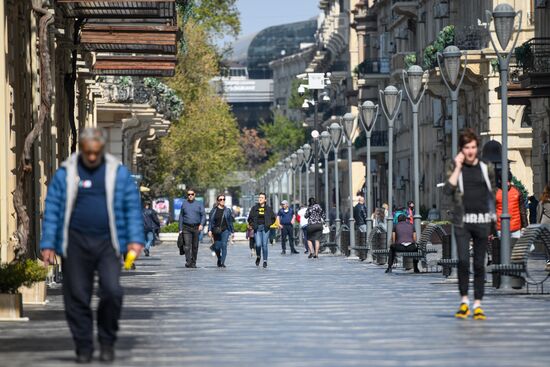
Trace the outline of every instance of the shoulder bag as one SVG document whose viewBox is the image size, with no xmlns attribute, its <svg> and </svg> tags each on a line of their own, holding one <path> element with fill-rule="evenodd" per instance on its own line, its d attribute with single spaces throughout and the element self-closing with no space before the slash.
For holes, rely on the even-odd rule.
<svg viewBox="0 0 550 367">
<path fill-rule="evenodd" d="M 221 221 L 219 225 L 212 228 L 212 234 L 215 235 L 220 235 L 222 232 L 222 225 L 225 218 L 225 210 L 224 210 Z M 216 212 L 218 209 L 219 208 L 216 208 Z M 214 219 L 215 217 L 215 212 L 214 214 Z"/>
</svg>

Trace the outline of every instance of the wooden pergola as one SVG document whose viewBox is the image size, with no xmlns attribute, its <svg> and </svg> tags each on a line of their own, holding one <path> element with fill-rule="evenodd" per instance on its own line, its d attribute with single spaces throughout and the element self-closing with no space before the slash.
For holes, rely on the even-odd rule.
<svg viewBox="0 0 550 367">
<path fill-rule="evenodd" d="M 92 67 L 93 73 L 97 75 L 130 76 L 157 76 L 162 77 L 174 75 L 176 63 L 178 33 L 177 22 L 176 0 L 135 0 L 131 1 L 123 0 L 57 0 L 57 4 L 66 17 L 79 19 L 82 23 L 77 43 L 82 51 L 96 52 L 95 63 Z"/>
<path fill-rule="evenodd" d="M 92 70 L 94 74 L 99 75 L 124 76 L 135 76 L 144 77 L 153 76 L 168 77 L 173 76 L 177 60 L 175 56 L 153 56 L 149 55 L 141 56 L 122 55 L 114 56 L 108 56 L 98 55 Z"/>
</svg>

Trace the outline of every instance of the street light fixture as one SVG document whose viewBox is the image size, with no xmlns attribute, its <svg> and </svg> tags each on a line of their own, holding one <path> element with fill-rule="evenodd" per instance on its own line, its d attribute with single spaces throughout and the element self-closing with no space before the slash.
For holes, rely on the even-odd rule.
<svg viewBox="0 0 550 367">
<path fill-rule="evenodd" d="M 296 151 L 297 159 L 298 159 L 299 175 L 299 202 L 302 203 L 303 196 L 302 185 L 303 187 L 302 180 L 302 174 L 304 162 L 305 161 L 304 156 L 304 152 L 302 148 L 301 148 Z"/>
<path fill-rule="evenodd" d="M 348 151 L 348 191 L 349 195 L 348 199 L 349 203 L 349 221 L 348 219 L 350 238 L 350 248 L 354 248 L 355 246 L 355 221 L 353 213 L 353 185 L 352 164 L 353 166 L 352 157 L 352 139 L 356 129 L 355 120 L 355 116 L 351 113 L 346 113 L 342 118 L 342 124 L 344 133 L 346 138 Z M 351 249 L 349 251 L 351 255 Z"/>
<path fill-rule="evenodd" d="M 292 168 L 292 163 L 290 157 L 288 157 L 284 159 L 285 173 L 287 180 L 287 199 L 291 206 L 292 205 L 291 192 L 291 184 L 290 171 Z"/>
<path fill-rule="evenodd" d="M 307 84 L 301 84 L 298 88 L 298 93 L 301 95 L 305 94 L 305 89 L 311 90 L 313 93 L 312 100 L 305 99 L 302 108 L 307 109 L 311 104 L 314 108 L 314 130 L 320 131 L 318 124 L 318 116 L 319 98 L 322 94 L 322 102 L 329 102 L 330 98 L 326 92 L 322 93 L 319 93 L 331 84 L 330 78 L 332 73 L 328 72 L 326 73 L 308 73 L 298 76 L 302 79 L 307 80 Z M 319 185 L 318 146 L 315 144 L 314 151 L 315 177 L 315 196 L 319 197 L 320 186 Z"/>
<path fill-rule="evenodd" d="M 308 144 L 304 144 L 302 148 L 303 151 L 304 163 L 306 167 L 306 203 L 309 199 L 310 195 L 309 174 L 311 161 L 311 157 L 312 147 Z"/>
<path fill-rule="evenodd" d="M 366 133 L 367 141 L 367 154 L 366 185 L 367 209 L 368 213 L 367 218 L 367 239 L 372 229 L 372 219 L 371 215 L 373 211 L 372 204 L 372 187 L 371 164 L 371 137 L 379 112 L 379 107 L 377 103 L 376 105 L 371 101 L 365 101 L 362 105 L 358 106 L 361 124 Z"/>
<path fill-rule="evenodd" d="M 467 53 L 463 53 L 457 46 L 449 46 L 444 49 L 443 53 L 437 53 L 437 60 L 440 70 L 442 78 L 448 89 L 451 97 L 452 107 L 452 137 L 451 154 L 454 159 L 458 152 L 458 99 L 461 85 L 465 75 L 467 63 Z M 451 228 L 451 256 L 453 260 L 458 258 L 456 241 L 454 233 L 455 233 L 455 229 L 453 225 Z M 463 72 L 459 81 L 458 79 L 460 64 L 460 57 L 464 54 Z M 452 268 L 451 278 L 456 278 L 456 269 Z M 441 67 L 441 58 L 444 58 L 444 68 Z"/>
<path fill-rule="evenodd" d="M 338 161 L 338 153 L 342 138 L 342 128 L 340 124 L 334 121 L 329 127 L 329 132 L 331 137 L 331 141 L 334 148 L 335 178 L 335 193 L 336 215 L 335 221 L 336 229 L 336 242 L 338 247 L 341 251 L 341 245 L 340 226 L 341 222 L 340 215 L 339 188 Z"/>
<path fill-rule="evenodd" d="M 393 132 L 394 122 L 398 114 L 402 99 L 402 91 L 391 85 L 385 88 L 384 91 L 380 90 L 379 92 L 379 96 L 383 113 L 388 121 L 388 199 L 389 213 L 392 213 L 393 203 Z M 387 233 L 386 240 L 387 248 L 389 249 L 391 245 L 391 236 L 393 224 L 393 219 L 391 215 L 386 220 L 387 225 L 386 232 Z"/>
<path fill-rule="evenodd" d="M 418 112 L 420 103 L 427 88 L 427 71 L 425 72 L 419 65 L 412 65 L 407 71 L 403 70 L 402 78 L 405 91 L 411 103 L 413 116 L 413 149 L 414 183 L 414 200 L 416 207 L 414 217 L 414 224 L 415 230 L 418 235 L 421 233 L 421 217 L 419 209 L 420 203 L 420 193 L 419 152 L 418 114 Z M 426 79 L 424 83 L 422 83 L 422 78 Z"/>
<path fill-rule="evenodd" d="M 278 194 L 276 203 L 279 204 L 283 199 L 283 190 L 282 185 L 284 170 L 284 166 L 283 162 L 279 161 L 276 165 L 276 172 L 278 184 Z M 277 207 L 279 206 L 278 204 Z"/>
<path fill-rule="evenodd" d="M 292 153 L 290 157 L 291 161 L 292 177 L 292 202 L 295 203 L 296 199 L 296 170 L 298 166 L 298 157 L 296 153 Z"/>
<path fill-rule="evenodd" d="M 504 3 L 498 5 L 494 8 L 493 12 L 487 11 L 487 29 L 489 30 L 491 20 L 494 20 L 495 30 L 500 47 L 500 51 L 497 46 L 490 31 L 489 32 L 491 43 L 496 53 L 499 63 L 500 72 L 501 112 L 502 149 L 501 166 L 501 181 L 504 188 L 508 181 L 508 114 L 507 110 L 508 106 L 508 70 L 510 59 L 518 40 L 521 31 L 522 15 L 522 10 L 516 12 L 511 5 Z M 510 215 L 508 209 L 508 195 L 502 195 L 501 232 L 501 263 L 506 264 L 510 263 L 511 248 L 510 227 Z M 506 51 L 514 30 L 514 24 L 516 16 L 519 16 L 518 28 L 516 34 L 513 44 L 509 51 Z M 510 288 L 510 276 L 502 276 L 500 285 L 504 288 Z"/>
<path fill-rule="evenodd" d="M 329 201 L 329 170 L 328 161 L 330 150 L 332 145 L 330 132 L 324 130 L 320 135 L 320 139 L 321 149 L 324 154 L 325 164 L 325 206 L 325 217 L 327 224 L 330 220 L 329 215 L 330 206 Z"/>
</svg>

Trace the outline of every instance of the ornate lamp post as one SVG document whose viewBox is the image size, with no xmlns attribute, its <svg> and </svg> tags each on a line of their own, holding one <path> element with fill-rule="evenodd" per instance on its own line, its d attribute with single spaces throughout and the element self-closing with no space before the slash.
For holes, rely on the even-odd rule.
<svg viewBox="0 0 550 367">
<path fill-rule="evenodd" d="M 339 189 L 338 160 L 338 152 L 342 138 L 342 126 L 338 123 L 334 122 L 329 126 L 329 130 L 333 147 L 334 147 L 335 179 L 335 193 L 336 215 L 335 221 L 336 229 L 336 241 L 339 248 L 341 248 L 340 223 L 341 225 L 340 214 Z"/>
<path fill-rule="evenodd" d="M 290 157 L 284 158 L 284 162 L 285 174 L 287 178 L 287 199 L 289 203 L 290 206 L 292 206 L 291 189 L 292 189 L 291 182 L 290 172 L 292 168 L 292 163 Z"/>
<path fill-rule="evenodd" d="M 463 72 L 459 81 L 458 79 L 460 68 L 462 52 L 457 46 L 447 46 L 442 53 L 437 53 L 437 60 L 441 73 L 442 78 L 448 89 L 451 97 L 452 105 L 452 141 L 451 154 L 454 159 L 458 152 L 458 100 L 460 88 L 466 71 L 467 59 L 467 54 L 463 53 L 465 57 L 463 67 Z M 458 257 L 455 237 L 454 232 L 454 225 L 451 228 L 451 256 L 454 260 Z M 456 277 L 456 269 L 452 268 L 452 278 Z M 444 67 L 442 69 L 440 59 L 444 59 Z"/>
<path fill-rule="evenodd" d="M 419 146 L 418 123 L 418 113 L 419 105 L 427 88 L 427 78 L 425 78 L 425 82 L 422 84 L 422 80 L 426 73 L 419 65 L 412 65 L 407 71 L 403 70 L 402 78 L 405 91 L 411 103 L 413 116 L 413 149 L 414 183 L 414 199 L 416 207 L 414 218 L 414 225 L 417 235 L 420 235 L 421 231 L 421 217 L 419 209 L 420 203 L 420 196 L 419 189 L 420 185 L 419 160 Z"/>
<path fill-rule="evenodd" d="M 379 107 L 370 101 L 365 101 L 359 108 L 359 113 L 361 124 L 366 133 L 367 141 L 367 155 L 366 186 L 367 208 L 368 213 L 367 220 L 367 239 L 372 229 L 372 219 L 371 215 L 373 211 L 372 204 L 372 186 L 371 163 L 371 139 L 372 131 L 376 122 L 377 116 L 378 118 Z"/>
<path fill-rule="evenodd" d="M 292 181 L 292 202 L 294 203 L 296 200 L 296 170 L 298 166 L 298 157 L 296 153 L 292 153 L 290 157 L 291 161 Z"/>
<path fill-rule="evenodd" d="M 306 198 L 305 203 L 308 199 L 309 201 L 310 193 L 309 176 L 310 166 L 312 155 L 312 147 L 308 144 L 304 144 L 302 148 L 303 151 L 304 163 L 306 167 Z"/>
<path fill-rule="evenodd" d="M 299 177 L 299 202 L 303 204 L 302 198 L 303 200 L 302 181 L 302 173 L 304 162 L 304 152 L 302 148 L 301 148 L 296 151 L 297 159 L 298 159 Z"/>
<path fill-rule="evenodd" d="M 305 94 L 306 89 L 313 91 L 313 100 L 305 99 L 302 108 L 307 109 L 311 104 L 314 108 L 314 130 L 319 131 L 318 120 L 318 110 L 319 100 L 326 103 L 330 102 L 330 98 L 326 92 L 319 92 L 321 91 L 331 84 L 331 73 L 309 73 L 298 76 L 299 78 L 307 80 L 309 84 L 301 84 L 298 88 L 298 92 L 301 96 Z M 315 194 L 316 198 L 320 195 L 319 192 L 320 191 L 318 171 L 318 146 L 314 145 L 315 183 Z"/>
<path fill-rule="evenodd" d="M 393 227 L 393 219 L 391 215 L 393 206 L 393 132 L 394 122 L 398 114 L 402 99 L 402 91 L 393 86 L 387 86 L 384 91 L 380 90 L 379 94 L 383 113 L 388 121 L 388 199 L 390 217 L 386 218 L 387 228 L 386 227 L 387 233 L 386 239 L 387 247 L 389 249 L 391 242 L 391 235 Z"/>
<path fill-rule="evenodd" d="M 323 131 L 320 135 L 320 141 L 321 149 L 324 154 L 325 164 L 325 185 L 324 183 L 325 188 L 324 192 L 325 196 L 325 219 L 328 224 L 329 220 L 329 212 L 330 208 L 329 197 L 329 172 L 328 159 L 332 143 L 331 140 L 331 134 L 327 131 Z"/>
<path fill-rule="evenodd" d="M 502 120 L 501 124 L 502 136 L 501 180 L 503 188 L 503 193 L 509 179 L 508 174 L 508 114 L 507 110 L 508 104 L 508 70 L 510 59 L 518 40 L 521 30 L 522 14 L 521 10 L 516 13 L 512 6 L 505 3 L 497 5 L 492 12 L 487 11 L 487 26 L 488 30 L 492 20 L 494 20 L 495 31 L 501 51 L 500 51 L 495 42 L 491 33 L 489 32 L 492 45 L 498 58 L 500 71 L 501 111 Z M 510 215 L 508 209 L 508 195 L 502 194 L 502 201 L 501 228 L 501 264 L 509 264 L 511 252 L 510 225 Z M 512 46 L 509 51 L 505 51 L 511 39 L 514 28 L 515 19 L 519 14 L 519 21 L 515 39 Z M 510 288 L 510 276 L 503 276 L 500 284 L 504 288 Z"/>
<path fill-rule="evenodd" d="M 278 190 L 277 203 L 277 207 L 278 209 L 280 203 L 283 199 L 283 191 L 282 184 L 284 172 L 284 165 L 282 161 L 279 161 L 276 165 L 276 170 L 278 185 Z M 275 211 L 275 207 L 274 205 L 274 209 Z"/>
<path fill-rule="evenodd" d="M 347 113 L 341 118 L 344 133 L 346 138 L 348 151 L 348 190 L 349 196 L 348 198 L 350 211 L 349 212 L 349 219 L 350 243 L 350 248 L 355 247 L 355 221 L 353 213 L 353 192 L 352 157 L 352 138 L 356 128 L 355 123 L 355 116 L 351 113 Z"/>
</svg>

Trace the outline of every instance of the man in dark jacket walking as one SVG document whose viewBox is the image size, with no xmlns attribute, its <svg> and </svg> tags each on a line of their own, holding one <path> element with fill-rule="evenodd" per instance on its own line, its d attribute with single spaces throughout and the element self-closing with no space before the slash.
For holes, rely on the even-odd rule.
<svg viewBox="0 0 550 367">
<path fill-rule="evenodd" d="M 353 211 L 355 222 L 360 232 L 365 233 L 367 232 L 367 209 L 365 205 L 365 200 L 363 196 L 358 196 L 358 204 L 356 204 Z"/>
<path fill-rule="evenodd" d="M 186 259 L 185 268 L 196 268 L 197 257 L 199 242 L 199 233 L 202 231 L 206 221 L 205 211 L 203 203 L 196 200 L 196 191 L 191 189 L 187 191 L 187 200 L 182 203 L 179 220 L 179 231 L 183 234 Z M 182 249 L 180 249 L 180 254 L 182 254 Z"/>
<path fill-rule="evenodd" d="M 262 252 L 264 261 L 262 267 L 267 268 L 268 252 L 268 246 L 270 226 L 274 224 L 276 219 L 274 212 L 266 203 L 266 193 L 260 193 L 258 197 L 258 204 L 252 207 L 249 213 L 248 222 L 249 228 L 253 228 L 255 241 L 257 258 L 256 259 L 256 266 L 260 265 Z"/>
<path fill-rule="evenodd" d="M 160 224 L 157 213 L 151 206 L 149 202 L 145 202 L 144 207 L 142 213 L 144 225 L 144 231 L 146 242 L 144 252 L 145 256 L 150 256 L 150 249 L 154 242 L 156 234 L 160 228 Z"/>
<path fill-rule="evenodd" d="M 119 281 L 121 266 L 120 254 L 132 251 L 139 255 L 144 245 L 143 226 L 139 193 L 128 169 L 113 156 L 104 153 L 105 137 L 101 129 L 85 129 L 79 133 L 80 152 L 70 156 L 55 174 L 48 188 L 42 228 L 41 251 L 45 264 L 55 263 L 55 254 L 63 256 L 63 293 L 66 317 L 76 346 L 77 363 L 91 363 L 93 351 L 93 317 L 90 305 L 93 292 L 95 271 L 99 276 L 99 304 L 97 314 L 98 337 L 101 348 L 100 361 L 110 362 L 114 360 L 114 347 L 122 305 L 123 291 Z"/>
</svg>

